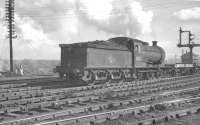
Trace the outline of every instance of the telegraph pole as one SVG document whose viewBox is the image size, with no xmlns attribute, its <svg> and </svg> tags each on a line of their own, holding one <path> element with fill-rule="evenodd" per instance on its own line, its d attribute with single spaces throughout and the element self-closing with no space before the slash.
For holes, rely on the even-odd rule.
<svg viewBox="0 0 200 125">
<path fill-rule="evenodd" d="M 8 31 L 8 35 L 10 47 L 10 72 L 12 73 L 14 71 L 13 68 L 13 47 L 12 42 L 13 44 L 13 38 L 16 38 L 15 34 L 14 25 L 14 0 L 6 0 L 5 2 L 6 18 L 7 25 Z"/>
</svg>

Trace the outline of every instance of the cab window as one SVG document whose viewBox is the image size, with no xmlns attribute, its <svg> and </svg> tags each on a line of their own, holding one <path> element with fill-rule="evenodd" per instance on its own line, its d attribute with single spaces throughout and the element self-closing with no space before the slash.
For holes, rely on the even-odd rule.
<svg viewBox="0 0 200 125">
<path fill-rule="evenodd" d="M 136 53 L 140 53 L 140 46 L 138 45 L 136 45 L 135 48 Z"/>
</svg>

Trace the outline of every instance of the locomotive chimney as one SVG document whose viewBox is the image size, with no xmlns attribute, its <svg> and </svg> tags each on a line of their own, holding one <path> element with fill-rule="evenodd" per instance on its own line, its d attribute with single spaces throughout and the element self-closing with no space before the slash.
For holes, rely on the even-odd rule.
<svg viewBox="0 0 200 125">
<path fill-rule="evenodd" d="M 153 45 L 151 46 L 157 46 L 157 41 L 152 41 L 152 43 Z"/>
</svg>

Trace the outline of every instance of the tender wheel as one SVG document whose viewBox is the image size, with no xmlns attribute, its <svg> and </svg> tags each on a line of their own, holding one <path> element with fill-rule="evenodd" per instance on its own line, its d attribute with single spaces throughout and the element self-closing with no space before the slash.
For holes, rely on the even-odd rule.
<svg viewBox="0 0 200 125">
<path fill-rule="evenodd" d="M 104 70 L 96 70 L 94 73 L 94 77 L 95 81 L 106 81 L 107 77 L 108 76 L 106 71 Z"/>
<path fill-rule="evenodd" d="M 94 77 L 93 73 L 86 70 L 85 70 L 83 74 L 82 79 L 84 82 L 89 83 L 94 81 Z"/>
</svg>

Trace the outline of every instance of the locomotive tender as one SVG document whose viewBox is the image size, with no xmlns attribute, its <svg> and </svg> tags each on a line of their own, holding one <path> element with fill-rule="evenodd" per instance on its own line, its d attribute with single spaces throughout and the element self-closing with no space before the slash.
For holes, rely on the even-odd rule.
<svg viewBox="0 0 200 125">
<path fill-rule="evenodd" d="M 161 47 L 157 46 L 157 41 L 153 41 L 153 45 L 149 46 L 147 42 L 143 42 L 143 41 L 126 37 L 117 37 L 104 41 L 96 41 L 80 43 L 68 44 L 60 44 L 61 50 L 61 66 L 57 66 L 55 70 L 60 74 L 60 76 L 65 78 L 69 80 L 81 80 L 88 83 L 89 82 L 98 81 L 117 80 L 140 79 L 147 79 L 152 78 L 159 77 L 160 73 L 160 65 L 164 62 L 165 56 L 165 51 Z"/>
</svg>

